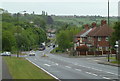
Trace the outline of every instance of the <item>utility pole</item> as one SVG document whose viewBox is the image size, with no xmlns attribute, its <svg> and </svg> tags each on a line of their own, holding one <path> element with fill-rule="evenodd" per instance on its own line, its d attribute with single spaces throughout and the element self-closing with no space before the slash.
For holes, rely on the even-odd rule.
<svg viewBox="0 0 120 81">
<path fill-rule="evenodd" d="M 108 1 L 108 38 L 110 38 L 110 37 L 109 34 L 110 36 L 109 31 L 109 0 Z M 110 60 L 110 40 L 109 42 L 109 46 L 108 59 L 108 63 Z"/>
</svg>

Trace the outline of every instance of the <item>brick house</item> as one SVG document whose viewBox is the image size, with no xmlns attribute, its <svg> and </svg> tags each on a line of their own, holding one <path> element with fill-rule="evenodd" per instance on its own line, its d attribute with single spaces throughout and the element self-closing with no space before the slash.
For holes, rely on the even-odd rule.
<svg viewBox="0 0 120 81">
<path fill-rule="evenodd" d="M 114 30 L 110 27 L 108 27 L 107 22 L 106 20 L 101 20 L 101 25 L 98 27 L 97 27 L 95 22 L 92 23 L 91 27 L 88 27 L 88 25 L 84 25 L 86 26 L 84 27 L 88 29 L 85 29 L 78 34 L 77 37 L 78 38 L 80 39 L 78 40 L 77 38 L 76 42 L 77 40 L 77 44 L 79 42 L 79 46 L 84 45 L 88 46 L 89 48 L 93 48 L 99 51 L 108 51 L 110 45 L 109 44 L 109 38 L 111 35 L 113 31 L 114 33 Z"/>
<path fill-rule="evenodd" d="M 111 33 L 115 31 L 110 27 L 108 27 L 107 22 L 106 20 L 102 20 L 101 22 L 101 26 L 97 27 L 93 27 L 92 31 L 88 33 L 87 37 L 88 37 L 89 46 L 92 47 L 98 48 L 96 49 L 99 50 L 108 51 L 108 50 L 110 46 L 109 41 L 109 37 L 113 34 Z"/>
<path fill-rule="evenodd" d="M 88 31 L 90 27 L 89 27 L 87 23 L 85 26 L 84 24 L 84 29 L 76 35 L 75 35 L 74 39 L 75 45 L 74 43 L 74 48 L 76 51 L 76 47 L 82 45 L 80 44 L 84 44 L 82 43 L 86 40 L 79 36 L 81 35 L 87 31 Z"/>
</svg>

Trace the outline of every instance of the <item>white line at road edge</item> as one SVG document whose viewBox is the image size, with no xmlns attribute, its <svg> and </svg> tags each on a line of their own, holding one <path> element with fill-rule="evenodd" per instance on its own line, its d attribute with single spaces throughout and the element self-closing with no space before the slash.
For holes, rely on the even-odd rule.
<svg viewBox="0 0 120 81">
<path fill-rule="evenodd" d="M 28 59 L 29 58 L 26 58 L 27 60 L 36 66 L 41 69 L 48 74 L 54 78 L 60 81 L 62 80 L 59 79 L 55 76 L 47 71 L 36 64 Z"/>
</svg>

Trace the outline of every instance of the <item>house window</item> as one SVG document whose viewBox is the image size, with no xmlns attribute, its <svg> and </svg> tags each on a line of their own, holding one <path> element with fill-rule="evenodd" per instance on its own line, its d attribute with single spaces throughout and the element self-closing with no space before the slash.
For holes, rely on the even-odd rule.
<svg viewBox="0 0 120 81">
<path fill-rule="evenodd" d="M 98 41 L 101 41 L 101 37 L 98 37 Z"/>
<path fill-rule="evenodd" d="M 91 37 L 87 38 L 90 40 L 88 41 L 91 41 Z"/>
<path fill-rule="evenodd" d="M 102 49 L 102 47 L 99 47 L 100 52 Z"/>
<path fill-rule="evenodd" d="M 109 49 L 109 47 L 106 47 L 106 51 L 110 50 Z"/>
<path fill-rule="evenodd" d="M 107 37 L 104 39 L 107 41 L 110 39 Z"/>
</svg>

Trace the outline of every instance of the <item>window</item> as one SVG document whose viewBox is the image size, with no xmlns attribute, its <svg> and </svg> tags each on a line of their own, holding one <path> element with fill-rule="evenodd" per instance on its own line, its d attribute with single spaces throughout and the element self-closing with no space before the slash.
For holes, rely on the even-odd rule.
<svg viewBox="0 0 120 81">
<path fill-rule="evenodd" d="M 109 49 L 109 47 L 106 47 L 106 51 L 110 50 Z"/>
<path fill-rule="evenodd" d="M 98 41 L 101 41 L 101 37 L 98 37 Z"/>
<path fill-rule="evenodd" d="M 102 49 L 102 47 L 99 47 L 100 52 Z"/>
<path fill-rule="evenodd" d="M 110 39 L 107 37 L 104 39 L 107 41 Z"/>
<path fill-rule="evenodd" d="M 91 37 L 88 37 L 89 41 L 91 41 Z"/>
</svg>

